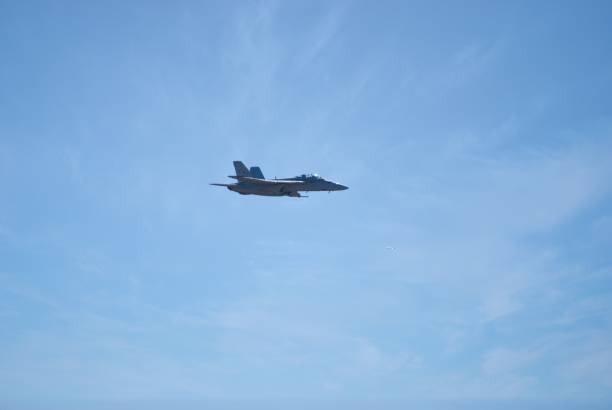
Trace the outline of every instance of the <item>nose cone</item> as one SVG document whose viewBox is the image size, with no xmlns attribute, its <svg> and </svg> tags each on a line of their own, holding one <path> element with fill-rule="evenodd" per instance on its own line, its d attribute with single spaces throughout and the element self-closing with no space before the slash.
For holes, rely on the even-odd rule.
<svg viewBox="0 0 612 410">
<path fill-rule="evenodd" d="M 338 190 L 347 190 L 348 188 L 349 187 L 340 184 L 336 184 L 337 191 Z"/>
</svg>

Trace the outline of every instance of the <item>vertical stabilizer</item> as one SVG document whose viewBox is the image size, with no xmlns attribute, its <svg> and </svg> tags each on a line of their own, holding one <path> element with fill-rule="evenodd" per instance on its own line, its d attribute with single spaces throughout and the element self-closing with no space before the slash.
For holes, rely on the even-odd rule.
<svg viewBox="0 0 612 410">
<path fill-rule="evenodd" d="M 236 176 L 238 176 L 249 177 L 250 175 L 248 168 L 244 165 L 242 161 L 233 161 L 234 169 L 235 167 Z"/>
<path fill-rule="evenodd" d="M 250 168 L 250 173 L 251 177 L 261 179 L 265 179 L 265 178 L 260 168 L 256 166 Z"/>
</svg>

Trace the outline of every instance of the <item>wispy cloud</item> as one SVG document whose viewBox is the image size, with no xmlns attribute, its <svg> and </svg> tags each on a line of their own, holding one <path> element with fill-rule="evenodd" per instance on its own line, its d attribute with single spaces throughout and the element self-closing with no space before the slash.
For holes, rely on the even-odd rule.
<svg viewBox="0 0 612 410">
<path fill-rule="evenodd" d="M 305 69 L 318 58 L 319 58 L 326 48 L 333 40 L 340 26 L 340 23 L 343 18 L 346 11 L 345 7 L 338 4 L 335 4 L 313 26 L 308 34 L 306 43 L 302 50 L 296 56 L 298 69 Z"/>
<path fill-rule="evenodd" d="M 494 375 L 512 373 L 532 363 L 540 357 L 542 353 L 535 350 L 517 350 L 502 348 L 498 348 L 484 354 L 482 362 L 482 368 L 485 374 Z"/>
<path fill-rule="evenodd" d="M 475 42 L 467 44 L 449 55 L 440 65 L 433 67 L 429 66 L 419 71 L 410 73 L 403 85 L 412 88 L 420 99 L 428 100 L 441 98 L 445 95 L 470 82 L 477 80 L 478 76 L 485 72 L 503 52 L 505 41 L 502 37 L 484 42 Z"/>
</svg>

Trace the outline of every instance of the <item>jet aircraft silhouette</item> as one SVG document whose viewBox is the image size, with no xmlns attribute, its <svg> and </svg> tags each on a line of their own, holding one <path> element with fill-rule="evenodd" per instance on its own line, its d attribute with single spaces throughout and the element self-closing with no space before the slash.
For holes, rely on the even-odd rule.
<svg viewBox="0 0 612 410">
<path fill-rule="evenodd" d="M 304 174 L 295 177 L 278 179 L 266 179 L 258 166 L 254 166 L 249 169 L 240 161 L 233 161 L 236 174 L 227 177 L 235 179 L 239 182 L 230 184 L 212 183 L 211 185 L 227 187 L 231 191 L 236 192 L 242 195 L 280 196 L 299 197 L 305 197 L 299 192 L 314 191 L 337 191 L 349 189 L 345 186 L 331 181 L 328 181 L 316 174 Z"/>
</svg>

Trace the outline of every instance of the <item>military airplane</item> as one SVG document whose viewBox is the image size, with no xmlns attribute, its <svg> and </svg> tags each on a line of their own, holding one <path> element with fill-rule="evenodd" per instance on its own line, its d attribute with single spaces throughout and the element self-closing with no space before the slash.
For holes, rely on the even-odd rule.
<svg viewBox="0 0 612 410">
<path fill-rule="evenodd" d="M 328 181 L 316 174 L 305 174 L 291 178 L 273 179 L 266 179 L 259 167 L 255 166 L 249 169 L 240 161 L 233 161 L 236 174 L 227 177 L 235 179 L 239 182 L 230 184 L 214 183 L 210 185 L 227 187 L 230 191 L 236 192 L 242 195 L 282 196 L 297 197 L 305 197 L 298 192 L 303 191 L 337 191 L 349 189 L 348 187 L 334 182 Z"/>
</svg>

